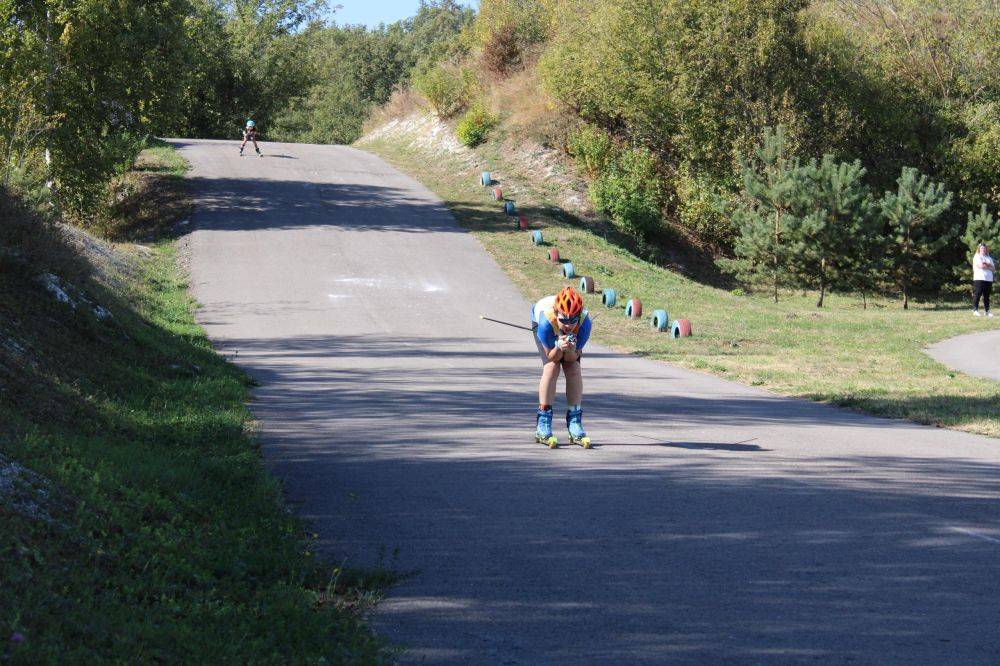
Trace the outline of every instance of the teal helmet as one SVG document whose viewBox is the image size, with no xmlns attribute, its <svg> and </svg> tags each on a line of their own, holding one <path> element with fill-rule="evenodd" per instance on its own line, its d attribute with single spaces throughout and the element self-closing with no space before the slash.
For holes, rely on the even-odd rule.
<svg viewBox="0 0 1000 666">
<path fill-rule="evenodd" d="M 251 120 L 247 120 L 246 126 L 251 128 L 255 126 L 255 121 Z"/>
</svg>

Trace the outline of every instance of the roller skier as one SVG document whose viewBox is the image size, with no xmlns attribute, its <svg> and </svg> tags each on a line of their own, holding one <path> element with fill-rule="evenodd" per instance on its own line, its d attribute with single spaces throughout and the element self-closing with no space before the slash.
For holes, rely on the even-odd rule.
<svg viewBox="0 0 1000 666">
<path fill-rule="evenodd" d="M 591 442 L 582 425 L 582 395 L 583 391 L 580 358 L 591 333 L 592 321 L 583 306 L 582 297 L 571 287 L 566 287 L 557 294 L 539 300 L 532 308 L 531 315 L 535 341 L 543 363 L 543 368 L 539 386 L 539 405 L 536 417 L 536 441 L 555 449 L 559 440 L 552 432 L 553 407 L 560 370 L 565 374 L 567 406 L 566 421 L 570 442 L 588 448 Z"/>
</svg>

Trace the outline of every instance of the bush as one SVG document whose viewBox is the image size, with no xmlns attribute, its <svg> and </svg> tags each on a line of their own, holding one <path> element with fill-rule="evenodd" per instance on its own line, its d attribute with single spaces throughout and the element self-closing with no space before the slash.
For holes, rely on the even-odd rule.
<svg viewBox="0 0 1000 666">
<path fill-rule="evenodd" d="M 438 64 L 414 75 L 413 86 L 427 101 L 438 116 L 442 118 L 447 118 L 455 115 L 466 107 L 472 93 L 477 85 L 474 75 L 471 71 L 447 64 Z"/>
<path fill-rule="evenodd" d="M 663 199 L 657 161 L 649 150 L 642 148 L 626 149 L 616 156 L 592 184 L 590 190 L 591 200 L 597 207 L 608 215 L 619 230 L 638 239 L 645 239 L 659 224 Z"/>
<path fill-rule="evenodd" d="M 549 22 L 547 9 L 540 0 L 481 0 L 480 10 L 474 23 L 472 33 L 479 46 L 486 46 L 496 35 L 509 30 L 512 38 L 518 46 L 538 43 L 545 40 L 549 31 Z"/>
<path fill-rule="evenodd" d="M 569 153 L 584 170 L 590 178 L 595 179 L 603 172 L 614 158 L 616 151 L 616 146 L 612 137 L 606 132 L 592 125 L 583 125 L 570 134 L 567 144 L 567 149 Z"/>
<path fill-rule="evenodd" d="M 707 174 L 695 172 L 691 164 L 683 163 L 678 171 L 674 183 L 677 221 L 702 243 L 717 250 L 732 250 L 736 230 L 731 220 L 725 213 L 726 203 L 735 198 L 734 189 Z"/>
<path fill-rule="evenodd" d="M 456 136 L 462 144 L 470 148 L 478 145 L 484 141 L 490 130 L 496 124 L 497 120 L 482 104 L 477 102 L 468 110 L 456 127 Z"/>
<path fill-rule="evenodd" d="M 483 65 L 486 70 L 495 74 L 503 75 L 518 67 L 522 62 L 522 52 L 517 39 L 516 29 L 512 25 L 507 25 L 490 35 L 483 47 L 482 58 Z"/>
</svg>

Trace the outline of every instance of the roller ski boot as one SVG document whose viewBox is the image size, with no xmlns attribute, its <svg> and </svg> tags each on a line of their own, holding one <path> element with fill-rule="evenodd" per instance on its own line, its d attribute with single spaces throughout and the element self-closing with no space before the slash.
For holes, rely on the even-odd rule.
<svg viewBox="0 0 1000 666">
<path fill-rule="evenodd" d="M 552 431 L 552 427 L 553 413 L 551 408 L 547 410 L 538 409 L 536 419 L 536 442 L 544 444 L 551 449 L 558 447 L 558 441 Z"/>
<path fill-rule="evenodd" d="M 239 156 L 242 157 L 243 155 L 244 149 L 242 148 L 240 148 L 239 152 Z"/>
<path fill-rule="evenodd" d="M 582 425 L 582 408 L 568 411 L 566 415 L 567 428 L 569 433 L 569 440 L 571 444 L 576 444 L 581 446 L 585 449 L 591 448 L 591 440 L 586 434 Z"/>
<path fill-rule="evenodd" d="M 264 157 L 259 149 L 255 149 L 258 157 Z"/>
</svg>

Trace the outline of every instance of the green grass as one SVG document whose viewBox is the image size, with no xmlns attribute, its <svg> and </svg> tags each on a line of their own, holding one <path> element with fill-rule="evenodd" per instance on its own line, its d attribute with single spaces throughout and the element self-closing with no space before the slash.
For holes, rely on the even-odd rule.
<svg viewBox="0 0 1000 666">
<path fill-rule="evenodd" d="M 597 314 L 594 339 L 612 348 L 706 372 L 787 395 L 836 404 L 874 414 L 1000 437 L 1000 384 L 949 370 L 920 351 L 925 345 L 956 335 L 998 327 L 990 320 L 971 318 L 966 302 L 915 303 L 905 312 L 899 300 L 875 299 L 863 310 L 860 298 L 830 295 L 824 308 L 815 308 L 816 294 L 785 293 L 777 305 L 768 297 L 739 295 L 710 286 L 645 261 L 602 237 L 600 224 L 583 224 L 559 209 L 551 183 L 539 184 L 490 141 L 477 151 L 480 164 L 427 151 L 403 138 L 385 138 L 360 144 L 421 181 L 445 201 L 462 224 L 473 233 L 530 300 L 580 281 L 563 279 L 560 267 L 546 262 L 547 248 L 558 247 L 561 259 L 573 262 L 576 274 L 593 276 L 599 293 L 586 297 L 588 309 Z M 477 185 L 482 169 L 498 174 L 505 192 L 514 192 L 519 211 L 528 216 L 533 228 L 542 228 L 549 247 L 533 247 L 526 232 L 515 231 L 515 218 L 506 217 L 487 189 Z M 648 318 L 654 308 L 667 309 L 670 319 L 687 318 L 692 322 L 694 337 L 678 340 L 652 331 Z M 642 301 L 645 318 L 637 322 L 623 317 L 625 302 L 634 296 Z M 619 305 L 610 311 L 601 305 L 600 288 L 616 288 Z"/>
<path fill-rule="evenodd" d="M 311 663 L 378 662 L 387 658 L 383 647 L 359 618 L 358 610 L 373 602 L 391 573 L 342 571 L 316 557 L 314 540 L 283 502 L 280 486 L 264 471 L 246 406 L 248 377 L 216 355 L 192 315 L 194 309 L 172 243 L 160 242 L 151 258 L 133 259 L 137 268 L 118 284 L 87 278 L 74 292 L 108 308 L 114 317 L 101 321 L 83 304 L 75 310 L 55 300 L 27 270 L 3 272 L 0 290 L 0 473 L 14 461 L 41 476 L 22 475 L 12 491 L 0 499 L 0 659 L 20 663 L 166 662 L 171 663 Z"/>
</svg>

